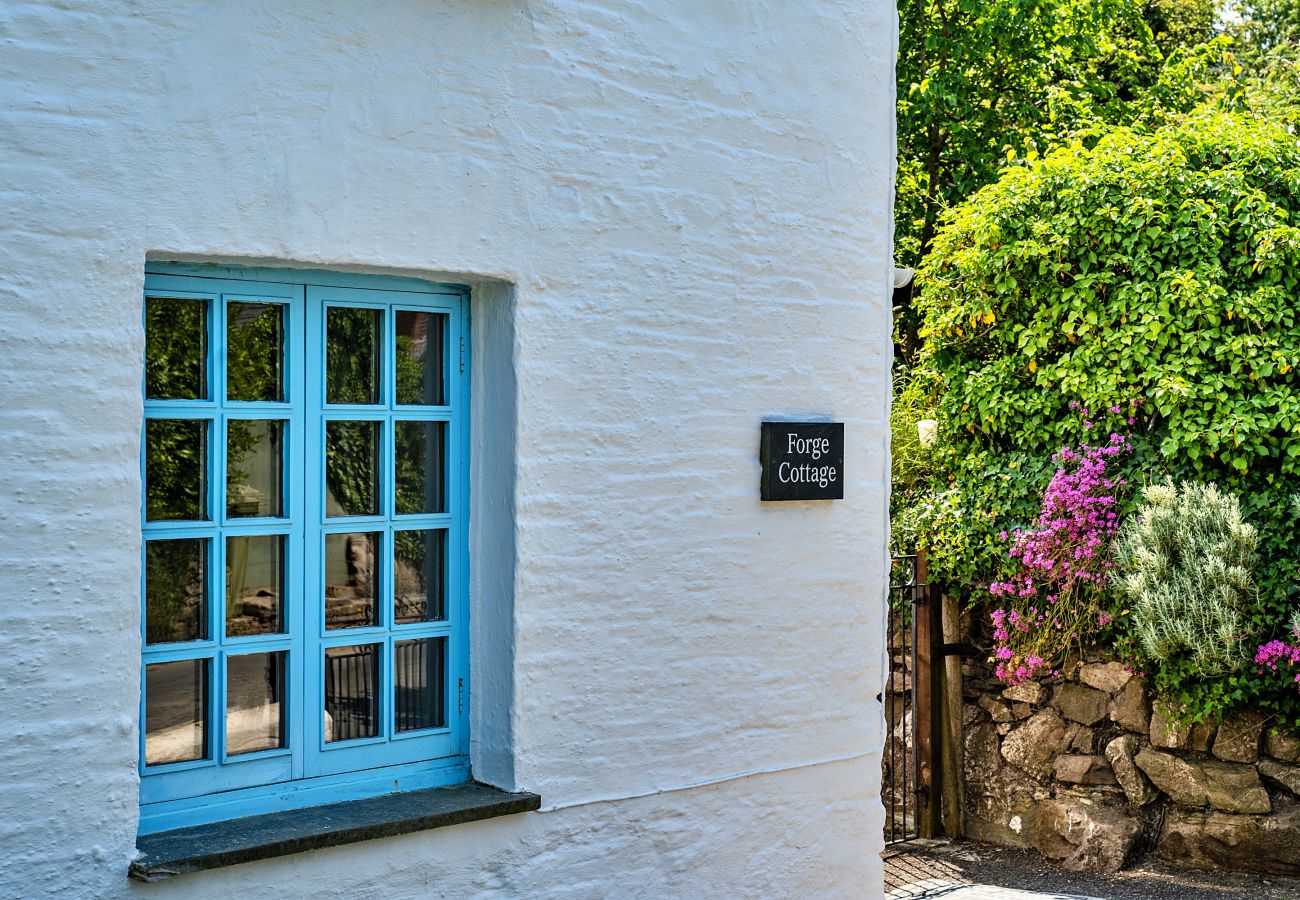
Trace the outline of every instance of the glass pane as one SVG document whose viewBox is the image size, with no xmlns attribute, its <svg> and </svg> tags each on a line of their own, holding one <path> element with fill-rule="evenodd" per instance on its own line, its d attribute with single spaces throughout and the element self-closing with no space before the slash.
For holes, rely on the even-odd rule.
<svg viewBox="0 0 1300 900">
<path fill-rule="evenodd" d="M 375 736 L 378 732 L 379 644 L 368 644 L 329 648 L 325 649 L 325 700 L 324 723 L 325 739 L 330 742 Z"/>
<path fill-rule="evenodd" d="M 151 399 L 207 399 L 206 356 L 207 300 L 155 297 L 146 297 L 146 398 Z"/>
<path fill-rule="evenodd" d="M 382 329 L 382 310 L 338 307 L 328 307 L 327 312 L 327 374 L 326 401 L 332 404 L 376 404 L 381 401 L 380 388 Z"/>
<path fill-rule="evenodd" d="M 378 624 L 379 567 L 380 533 L 349 533 L 345 534 L 326 534 L 325 539 L 325 619 L 327 629 L 373 626 Z"/>
<path fill-rule="evenodd" d="M 396 402 L 405 405 L 443 405 L 443 352 L 446 315 L 398 310 L 396 314 Z"/>
<path fill-rule="evenodd" d="M 326 423 L 326 511 L 328 516 L 379 515 L 379 460 L 380 422 L 331 421 Z"/>
<path fill-rule="evenodd" d="M 146 642 L 150 644 L 202 640 L 207 640 L 207 565 L 208 539 L 180 539 L 176 540 L 151 540 L 146 542 L 146 571 L 145 582 L 146 604 Z"/>
<path fill-rule="evenodd" d="M 282 442 L 284 422 L 272 420 L 243 420 L 229 419 L 227 423 L 227 488 L 226 509 L 228 517 L 282 516 Z"/>
<path fill-rule="evenodd" d="M 394 710 L 396 730 L 401 731 L 445 727 L 445 654 L 446 638 L 428 638 L 394 642 Z"/>
<path fill-rule="evenodd" d="M 145 757 L 147 765 L 151 765 L 207 758 L 208 660 L 198 659 L 146 665 Z"/>
<path fill-rule="evenodd" d="M 395 423 L 395 506 L 397 514 L 438 513 L 444 512 L 444 444 L 445 422 L 426 422 L 400 421 Z"/>
<path fill-rule="evenodd" d="M 446 531 L 442 530 L 421 530 L 417 531 L 397 531 L 394 535 L 394 599 L 395 623 L 400 624 L 444 620 Z"/>
<path fill-rule="evenodd" d="M 284 747 L 284 723 L 285 652 L 227 655 L 226 753 L 234 755 Z"/>
<path fill-rule="evenodd" d="M 198 419 L 148 419 L 146 423 L 146 510 L 148 520 L 207 520 L 206 483 L 207 437 L 208 421 Z"/>
<path fill-rule="evenodd" d="M 279 535 L 260 535 L 245 537 L 228 537 L 226 541 L 226 636 L 238 636 L 279 633 L 283 631 L 284 537 Z"/>
<path fill-rule="evenodd" d="M 278 402 L 283 400 L 282 362 L 283 358 L 283 305 L 268 303 L 229 302 L 227 306 L 227 347 L 226 392 L 228 400 Z"/>
</svg>

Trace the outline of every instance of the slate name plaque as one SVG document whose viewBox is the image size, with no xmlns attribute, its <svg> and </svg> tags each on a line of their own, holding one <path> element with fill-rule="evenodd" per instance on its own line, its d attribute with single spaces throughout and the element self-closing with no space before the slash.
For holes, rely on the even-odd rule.
<svg viewBox="0 0 1300 900">
<path fill-rule="evenodd" d="M 843 460 L 844 456 L 843 423 L 763 422 L 761 434 L 761 500 L 768 501 L 843 499 L 844 495 Z"/>
</svg>

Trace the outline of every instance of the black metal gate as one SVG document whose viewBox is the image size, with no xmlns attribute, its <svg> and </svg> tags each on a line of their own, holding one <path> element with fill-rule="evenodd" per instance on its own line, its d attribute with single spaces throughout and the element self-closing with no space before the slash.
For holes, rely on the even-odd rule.
<svg viewBox="0 0 1300 900">
<path fill-rule="evenodd" d="M 889 670 L 883 700 L 886 728 L 882 778 L 882 800 L 885 811 L 885 842 L 887 846 L 914 839 L 920 835 L 921 811 L 924 789 L 921 774 L 920 737 L 928 736 L 928 730 L 919 728 L 919 710 L 928 709 L 928 702 L 918 703 L 918 694 L 928 694 L 921 684 L 929 675 L 921 672 L 922 664 L 930 661 L 928 652 L 922 660 L 918 655 L 918 624 L 926 621 L 928 614 L 924 555 L 893 556 L 890 577 L 887 636 Z"/>
</svg>

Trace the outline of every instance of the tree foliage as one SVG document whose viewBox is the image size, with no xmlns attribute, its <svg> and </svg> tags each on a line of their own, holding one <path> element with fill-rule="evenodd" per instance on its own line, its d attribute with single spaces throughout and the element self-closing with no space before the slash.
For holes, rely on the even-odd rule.
<svg viewBox="0 0 1300 900">
<path fill-rule="evenodd" d="M 896 256 L 902 264 L 913 265 L 925 255 L 942 213 L 993 180 L 1009 159 L 1031 155 L 1102 124 L 1127 123 L 1142 115 L 1147 92 L 1160 81 L 1165 61 L 1212 38 L 1216 8 L 1210 0 L 916 0 L 900 6 L 900 45 L 898 63 L 898 106 L 899 164 L 896 209 Z"/>
</svg>

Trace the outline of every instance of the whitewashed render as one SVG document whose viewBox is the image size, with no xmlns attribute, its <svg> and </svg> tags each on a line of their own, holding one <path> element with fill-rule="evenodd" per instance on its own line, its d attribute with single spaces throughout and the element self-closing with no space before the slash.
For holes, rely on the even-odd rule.
<svg viewBox="0 0 1300 900">
<path fill-rule="evenodd" d="M 37 2 L 0 5 L 0 711 L 0 897 L 873 897 L 881 895 L 880 706 L 887 515 L 895 11 L 885 0 L 409 0 Z M 145 260 L 205 261 L 430 277 L 472 286 L 472 766 L 478 781 L 541 794 L 543 810 L 140 884 L 127 880 L 138 817 L 142 292 Z M 845 422 L 847 494 L 842 501 L 760 503 L 757 452 L 762 419 L 807 417 Z"/>
</svg>

